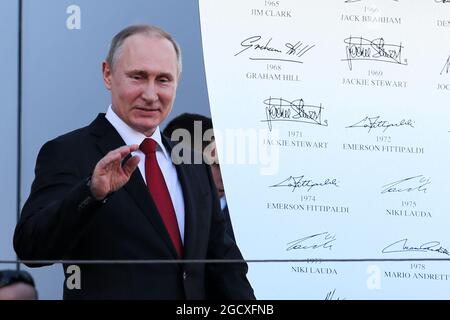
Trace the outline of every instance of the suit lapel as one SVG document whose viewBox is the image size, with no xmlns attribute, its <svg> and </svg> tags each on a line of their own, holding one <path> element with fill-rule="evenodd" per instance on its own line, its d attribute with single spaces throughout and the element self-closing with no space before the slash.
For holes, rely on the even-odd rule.
<svg viewBox="0 0 450 320">
<path fill-rule="evenodd" d="M 169 235 L 165 227 L 161 217 L 157 209 L 155 204 L 150 195 L 147 187 L 143 180 L 141 175 L 138 169 L 132 174 L 132 175 L 128 183 L 124 187 L 124 188 L 134 200 L 138 205 L 142 214 L 146 217 L 157 231 L 163 240 L 167 247 L 171 252 L 174 258 L 177 258 L 177 254 Z"/>
<path fill-rule="evenodd" d="M 169 235 L 165 227 L 161 217 L 150 195 L 147 187 L 138 169 L 136 169 L 128 182 L 123 188 L 137 204 L 140 209 L 140 211 L 148 220 L 164 241 L 174 258 L 178 257 Z M 119 134 L 104 116 L 100 114 L 91 126 L 92 130 L 91 131 L 94 136 L 97 136 L 97 144 L 104 156 L 105 154 L 124 145 L 125 143 Z"/>
</svg>

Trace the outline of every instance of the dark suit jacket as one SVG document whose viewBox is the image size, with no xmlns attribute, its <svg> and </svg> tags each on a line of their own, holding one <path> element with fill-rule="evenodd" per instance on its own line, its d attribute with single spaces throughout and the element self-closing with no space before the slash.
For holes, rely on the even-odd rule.
<svg viewBox="0 0 450 320">
<path fill-rule="evenodd" d="M 20 259 L 27 260 L 47 259 L 84 260 L 159 260 L 176 259 L 176 252 L 138 169 L 133 174 L 130 180 L 123 188 L 111 195 L 106 203 L 86 201 L 90 195 L 89 188 L 84 181 L 92 173 L 96 163 L 110 151 L 124 145 L 124 141 L 102 113 L 90 125 L 49 141 L 41 148 L 36 163 L 35 176 L 30 195 L 24 207 L 14 235 L 14 247 Z M 207 299 L 211 297 L 225 299 L 254 299 L 253 291 L 246 277 L 247 265 L 242 263 L 205 264 L 201 263 L 173 264 L 81 264 L 81 290 L 64 288 L 64 299 Z M 183 164 L 176 167 L 184 195 L 185 209 L 185 228 L 184 259 L 239 259 L 241 255 L 237 246 L 225 233 L 225 227 L 211 174 L 206 165 Z M 163 138 L 167 148 L 171 149 L 168 141 Z"/>
<path fill-rule="evenodd" d="M 235 241 L 235 237 L 234 233 L 230 216 L 228 206 L 227 204 L 224 209 L 222 211 L 223 216 L 224 216 L 226 227 L 226 232 L 230 237 L 234 241 Z"/>
</svg>

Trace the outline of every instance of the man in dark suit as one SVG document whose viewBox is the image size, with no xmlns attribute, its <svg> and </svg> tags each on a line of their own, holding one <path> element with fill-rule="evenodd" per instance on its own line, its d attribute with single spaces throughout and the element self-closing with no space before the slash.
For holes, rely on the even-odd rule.
<svg viewBox="0 0 450 320">
<path fill-rule="evenodd" d="M 224 217 L 226 226 L 226 232 L 235 242 L 235 237 L 230 216 L 225 194 L 223 182 L 217 154 L 213 131 L 212 119 L 203 115 L 192 113 L 183 113 L 170 121 L 163 131 L 164 135 L 173 141 L 178 141 L 183 136 L 187 141 L 181 139 L 180 143 L 183 143 L 192 149 L 203 155 L 203 158 L 210 166 L 214 183 L 218 194 L 222 213 Z M 201 143 L 199 143 L 194 139 L 201 139 Z M 181 130 L 179 129 L 188 131 L 186 133 L 178 131 Z"/>
<path fill-rule="evenodd" d="M 235 237 L 230 216 L 223 183 L 221 171 L 218 158 L 216 144 L 213 140 L 207 147 L 208 152 L 204 152 L 207 157 L 207 163 L 211 163 L 210 164 L 213 180 L 215 184 L 219 199 L 220 203 L 221 211 L 224 217 L 226 226 L 226 233 L 236 242 Z"/>
<path fill-rule="evenodd" d="M 107 58 L 103 65 L 103 76 L 106 87 L 111 91 L 112 103 L 105 115 L 101 114 L 88 126 L 66 134 L 46 143 L 39 151 L 31 193 L 24 207 L 14 235 L 14 247 L 20 259 L 31 260 L 153 260 L 153 263 L 129 263 L 85 264 L 79 265 L 81 272 L 81 289 L 64 288 L 64 299 L 206 299 L 212 297 L 226 299 L 254 299 L 253 291 L 246 277 L 247 266 L 244 262 L 230 263 L 163 263 L 163 260 L 239 259 L 241 255 L 237 246 L 225 233 L 225 226 L 210 170 L 203 164 L 174 164 L 171 157 L 172 144 L 160 134 L 159 125 L 171 111 L 181 71 L 181 55 L 179 47 L 169 34 L 154 26 L 132 26 L 121 31 L 114 38 Z"/>
</svg>

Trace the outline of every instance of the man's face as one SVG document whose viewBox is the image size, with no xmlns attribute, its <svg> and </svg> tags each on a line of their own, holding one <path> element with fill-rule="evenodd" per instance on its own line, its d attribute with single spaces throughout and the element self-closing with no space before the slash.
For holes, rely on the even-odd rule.
<svg viewBox="0 0 450 320">
<path fill-rule="evenodd" d="M 113 109 L 118 116 L 133 129 L 148 136 L 152 135 L 158 125 L 167 117 L 171 110 L 175 99 L 178 80 L 178 69 L 176 52 L 171 42 L 166 39 L 142 34 L 136 34 L 126 39 L 118 53 L 113 69 L 104 61 L 103 66 L 103 76 L 105 85 L 111 92 Z"/>
</svg>

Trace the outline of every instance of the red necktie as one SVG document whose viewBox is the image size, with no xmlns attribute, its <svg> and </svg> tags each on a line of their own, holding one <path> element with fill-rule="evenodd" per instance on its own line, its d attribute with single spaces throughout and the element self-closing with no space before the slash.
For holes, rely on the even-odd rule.
<svg viewBox="0 0 450 320">
<path fill-rule="evenodd" d="M 146 155 L 145 162 L 145 172 L 148 189 L 155 204 L 177 252 L 179 258 L 183 257 L 183 248 L 175 212 L 168 189 L 156 158 L 156 141 L 147 137 L 140 145 L 140 150 Z"/>
</svg>

